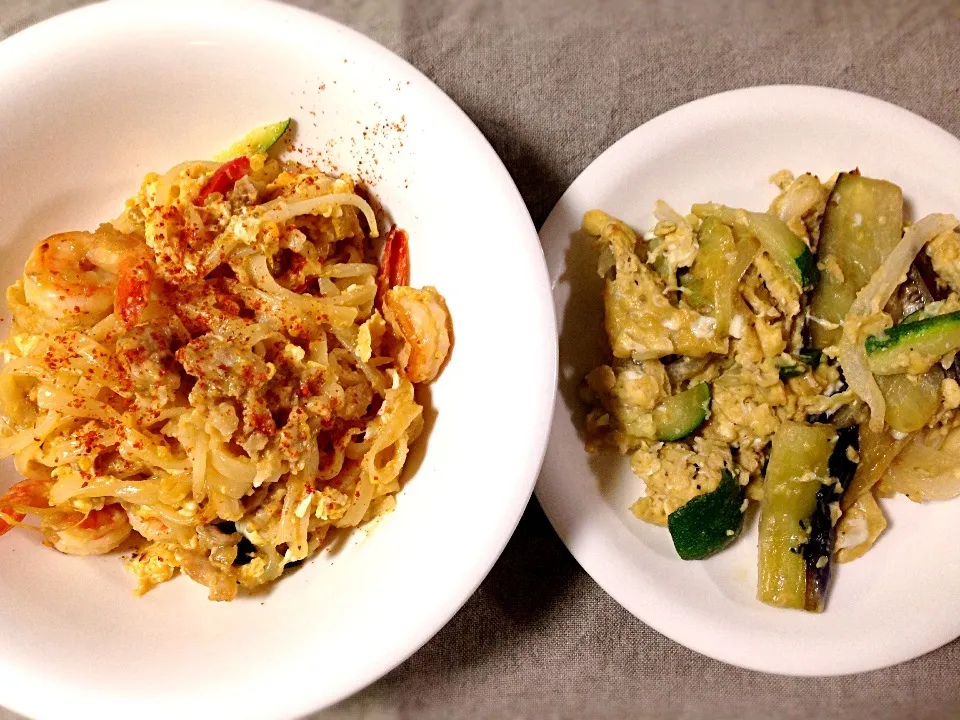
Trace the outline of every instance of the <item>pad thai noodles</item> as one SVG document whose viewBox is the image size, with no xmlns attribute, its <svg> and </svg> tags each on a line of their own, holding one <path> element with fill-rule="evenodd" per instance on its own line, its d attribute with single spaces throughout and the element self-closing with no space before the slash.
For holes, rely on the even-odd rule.
<svg viewBox="0 0 960 720">
<path fill-rule="evenodd" d="M 182 572 L 208 588 L 210 600 L 227 600 L 271 582 L 315 552 L 334 529 L 351 529 L 393 508 L 410 448 L 424 429 L 423 409 L 415 400 L 415 385 L 431 382 L 441 370 L 451 345 L 450 319 L 444 299 L 433 287 L 410 288 L 407 234 L 395 228 L 387 232 L 379 262 L 373 245 L 380 232 L 375 214 L 349 176 L 330 177 L 316 168 L 274 159 L 266 152 L 287 129 L 288 121 L 258 129 L 215 161 L 185 161 L 161 175 L 149 174 L 119 217 L 95 230 L 54 234 L 33 248 L 21 278 L 6 293 L 14 324 L 3 346 L 6 363 L 0 375 L 0 457 L 12 456 L 23 479 L 0 495 L 0 536 L 15 527 L 37 532 L 45 545 L 71 555 L 99 555 L 123 547 L 140 594 Z"/>
<path fill-rule="evenodd" d="M 739 536 L 749 504 L 759 504 L 758 598 L 771 605 L 822 611 L 833 561 L 850 562 L 868 551 L 888 526 L 881 500 L 900 493 L 917 503 L 960 496 L 960 372 L 955 358 L 960 347 L 960 235 L 956 216 L 936 213 L 910 223 L 905 216 L 902 189 L 890 182 L 865 177 L 855 170 L 827 179 L 781 171 L 772 178 L 781 191 L 765 213 L 708 203 L 696 205 L 684 216 L 661 201 L 655 208 L 656 225 L 645 236 L 599 209 L 585 213 L 582 230 L 598 245 L 610 358 L 587 375 L 583 388 L 588 449 L 611 447 L 630 457 L 631 468 L 643 482 L 642 494 L 631 509 L 639 520 L 668 527 L 677 554 L 685 560 L 704 559 L 724 549 Z"/>
</svg>

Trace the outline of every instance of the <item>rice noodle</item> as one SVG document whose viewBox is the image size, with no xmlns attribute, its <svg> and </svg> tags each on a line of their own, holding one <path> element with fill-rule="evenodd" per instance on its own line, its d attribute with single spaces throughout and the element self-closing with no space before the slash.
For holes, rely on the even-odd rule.
<svg viewBox="0 0 960 720">
<path fill-rule="evenodd" d="M 198 205 L 199 194 L 221 163 L 188 161 L 145 179 L 116 222 L 124 232 L 102 226 L 103 242 L 74 247 L 71 233 L 42 240 L 19 282 L 6 293 L 13 318 L 0 377 L 0 457 L 12 455 L 31 497 L 29 505 L 4 499 L 0 536 L 32 514 L 48 545 L 72 554 L 108 553 L 134 533 L 126 564 L 138 579 L 137 595 L 181 572 L 210 588 L 210 599 L 231 600 L 239 587 L 252 590 L 281 577 L 286 566 L 316 550 L 332 527 L 354 527 L 393 507 L 404 462 L 424 423 L 400 348 L 430 344 L 434 327 L 419 328 L 420 304 L 441 303 L 397 282 L 391 291 L 408 292 L 410 325 L 392 329 L 377 309 L 381 267 L 372 261 L 378 224 L 369 203 L 355 193 L 352 179 L 328 177 L 316 169 L 254 158 L 248 176 L 220 184 Z"/>
<path fill-rule="evenodd" d="M 906 275 L 917 254 L 933 238 L 956 227 L 959 222 L 955 216 L 947 214 L 930 214 L 905 231 L 902 239 L 856 297 L 844 321 L 843 337 L 839 347 L 839 360 L 846 382 L 870 408 L 870 427 L 877 431 L 882 430 L 886 409 L 886 404 L 880 389 L 867 364 L 862 331 L 868 320 L 881 311 L 897 287 L 906 279 Z"/>
<path fill-rule="evenodd" d="M 266 210 L 261 216 L 261 220 L 282 223 L 299 216 L 314 214 L 318 214 L 322 208 L 338 205 L 351 205 L 361 210 L 366 218 L 370 231 L 370 236 L 374 238 L 379 236 L 375 214 L 369 204 L 361 197 L 352 193 L 332 193 L 327 195 L 292 201 L 278 202 L 278 207 Z"/>
</svg>

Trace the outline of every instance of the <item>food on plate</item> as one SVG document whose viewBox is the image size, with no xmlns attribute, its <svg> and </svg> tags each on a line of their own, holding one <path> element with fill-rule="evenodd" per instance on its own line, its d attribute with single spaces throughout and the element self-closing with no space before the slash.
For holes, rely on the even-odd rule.
<svg viewBox="0 0 960 720">
<path fill-rule="evenodd" d="M 781 190 L 765 213 L 711 203 L 695 204 L 685 216 L 659 200 L 655 208 L 656 227 L 642 236 L 626 223 L 598 209 L 585 213 L 582 229 L 599 248 L 598 272 L 604 280 L 604 322 L 611 357 L 588 374 L 583 382 L 588 450 L 612 447 L 628 457 L 645 490 L 630 510 L 639 520 L 667 527 L 681 559 L 702 559 L 724 549 L 739 536 L 750 503 L 759 505 L 758 598 L 768 605 L 823 611 L 833 562 L 855 560 L 870 549 L 887 526 L 880 499 L 901 493 L 918 502 L 960 496 L 960 468 L 954 459 L 960 444 L 960 370 L 955 360 L 960 344 L 960 225 L 954 215 L 931 214 L 911 224 L 905 217 L 902 189 L 888 181 L 864 177 L 856 169 L 827 179 L 781 171 L 771 179 Z"/>
<path fill-rule="evenodd" d="M 12 456 L 24 479 L 0 495 L 0 536 L 15 526 L 36 531 L 46 545 L 72 555 L 104 554 L 124 545 L 132 554 L 127 563 L 142 593 L 182 572 L 208 588 L 211 600 L 227 600 L 271 582 L 315 552 L 334 529 L 351 529 L 393 508 L 410 448 L 424 429 L 423 408 L 415 400 L 415 385 L 434 380 L 450 352 L 451 326 L 445 300 L 433 287 L 409 287 L 409 242 L 404 230 L 390 229 L 378 263 L 373 242 L 379 236 L 376 216 L 349 176 L 330 177 L 318 169 L 270 157 L 266 152 L 286 132 L 290 120 L 257 129 L 214 162 L 186 161 L 162 175 L 150 173 L 118 218 L 94 230 L 58 233 L 37 244 L 27 261 L 22 278 L 6 292 L 14 323 L 3 347 L 7 363 L 0 374 L 0 456 Z"/>
</svg>

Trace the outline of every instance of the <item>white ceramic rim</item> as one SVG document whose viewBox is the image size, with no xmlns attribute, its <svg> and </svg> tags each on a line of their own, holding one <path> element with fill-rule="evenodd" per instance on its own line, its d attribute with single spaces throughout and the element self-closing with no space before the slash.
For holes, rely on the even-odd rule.
<svg viewBox="0 0 960 720">
<path fill-rule="evenodd" d="M 570 425 L 569 412 L 558 392 L 553 422 L 554 428 L 535 494 L 551 523 L 574 558 L 609 595 L 634 616 L 667 637 L 703 655 L 736 666 L 765 673 L 814 677 L 845 675 L 884 668 L 919 657 L 960 637 L 960 617 L 952 628 L 945 628 L 934 638 L 899 638 L 896 647 L 884 647 L 880 656 L 838 661 L 824 657 L 825 665 L 809 666 L 785 656 L 775 660 L 738 642 L 734 632 L 711 616 L 678 609 L 651 586 L 638 590 L 637 583 L 624 580 L 635 564 L 621 547 L 637 541 L 626 533 L 596 492 L 567 473 L 559 460 L 558 427 Z M 552 265 L 552 247 L 579 228 L 558 223 L 559 216 L 575 209 L 578 201 L 603 179 L 616 178 L 635 162 L 634 154 L 709 126 L 709 117 L 716 121 L 725 115 L 741 116 L 766 102 L 785 111 L 791 104 L 795 107 L 837 106 L 855 111 L 862 117 L 883 117 L 885 122 L 908 128 L 943 153 L 960 159 L 960 140 L 933 123 L 903 108 L 869 96 L 840 89 L 799 85 L 775 85 L 736 89 L 698 99 L 668 111 L 638 126 L 603 152 L 574 181 L 555 206 L 540 231 L 555 294 L 555 309 L 559 324 L 564 316 L 557 290 L 559 281 Z M 603 206 L 597 199 L 591 207 Z"/>
<path fill-rule="evenodd" d="M 352 683 L 342 685 L 333 692 L 319 684 L 312 687 L 302 683 L 296 693 L 290 688 L 269 692 L 269 702 L 258 702 L 250 698 L 243 716 L 288 717 L 305 715 L 329 706 L 357 692 L 399 665 L 431 639 L 470 598 L 494 565 L 512 535 L 530 499 L 547 444 L 556 383 L 556 324 L 551 302 L 544 302 L 541 314 L 546 342 L 543 348 L 544 364 L 553 355 L 552 370 L 543 377 L 544 394 L 539 400 L 543 408 L 543 421 L 530 443 L 528 481 L 515 485 L 512 495 L 503 498 L 504 513 L 495 519 L 497 542 L 472 558 L 465 558 L 471 580 L 435 600 L 415 631 L 397 631 L 403 638 L 392 645 L 395 651 L 364 663 Z M 270 0 L 214 0 L 196 7 L 199 12 L 210 12 L 210 7 L 255 9 L 263 15 L 264 24 L 277 17 L 316 29 L 318 36 L 335 31 L 350 38 L 358 53 L 392 63 L 397 72 L 433 96 L 433 101 L 444 108 L 459 126 L 459 130 L 483 154 L 491 172 L 499 176 L 498 184 L 513 196 L 510 205 L 502 210 L 516 220 L 515 233 L 526 241 L 517 249 L 535 262 L 539 255 L 539 273 L 529 281 L 540 287 L 546 300 L 549 283 L 537 235 L 525 203 L 503 163 L 476 125 L 436 84 L 402 58 L 362 34 L 324 16 L 303 9 Z M 17 56 L 27 56 L 46 42 L 55 48 L 57 36 L 73 35 L 109 16 L 113 9 L 137 5 L 137 0 L 109 0 L 62 13 L 18 32 L 0 42 L 0 74 L 16 66 Z M 36 678 L 32 689 L 19 688 L 10 683 L 0 700 L 9 709 L 28 716 L 58 717 L 90 703 L 105 699 L 101 687 L 84 697 L 56 698 L 56 678 Z M 100 710 L 108 715 L 118 712 L 118 706 L 109 704 Z M 169 5 L 191 5 L 187 0 L 175 0 Z"/>
</svg>

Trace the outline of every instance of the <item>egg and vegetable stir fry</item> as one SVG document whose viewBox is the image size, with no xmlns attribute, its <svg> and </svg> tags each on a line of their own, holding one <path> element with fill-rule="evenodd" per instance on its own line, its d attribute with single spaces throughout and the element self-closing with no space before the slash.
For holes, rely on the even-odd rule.
<svg viewBox="0 0 960 720">
<path fill-rule="evenodd" d="M 960 236 L 957 217 L 934 213 L 912 224 L 906 223 L 902 190 L 891 182 L 863 177 L 856 169 L 821 182 L 815 175 L 780 172 L 771 178 L 781 191 L 766 213 L 708 203 L 694 205 L 685 217 L 660 201 L 655 208 L 656 226 L 640 238 L 630 226 L 598 209 L 585 213 L 582 229 L 596 240 L 604 289 L 605 325 L 611 357 L 585 377 L 582 392 L 589 409 L 586 425 L 589 451 L 613 447 L 626 456 L 646 489 L 631 509 L 638 519 L 668 528 L 681 559 L 703 559 L 723 549 L 739 535 L 749 503 L 760 503 L 758 598 L 771 605 L 823 611 L 833 561 L 846 562 L 864 555 L 888 524 L 878 499 L 903 494 L 917 502 L 952 498 L 960 494 L 960 472 L 954 459 L 960 444 L 960 388 L 955 356 L 960 346 Z"/>
</svg>

